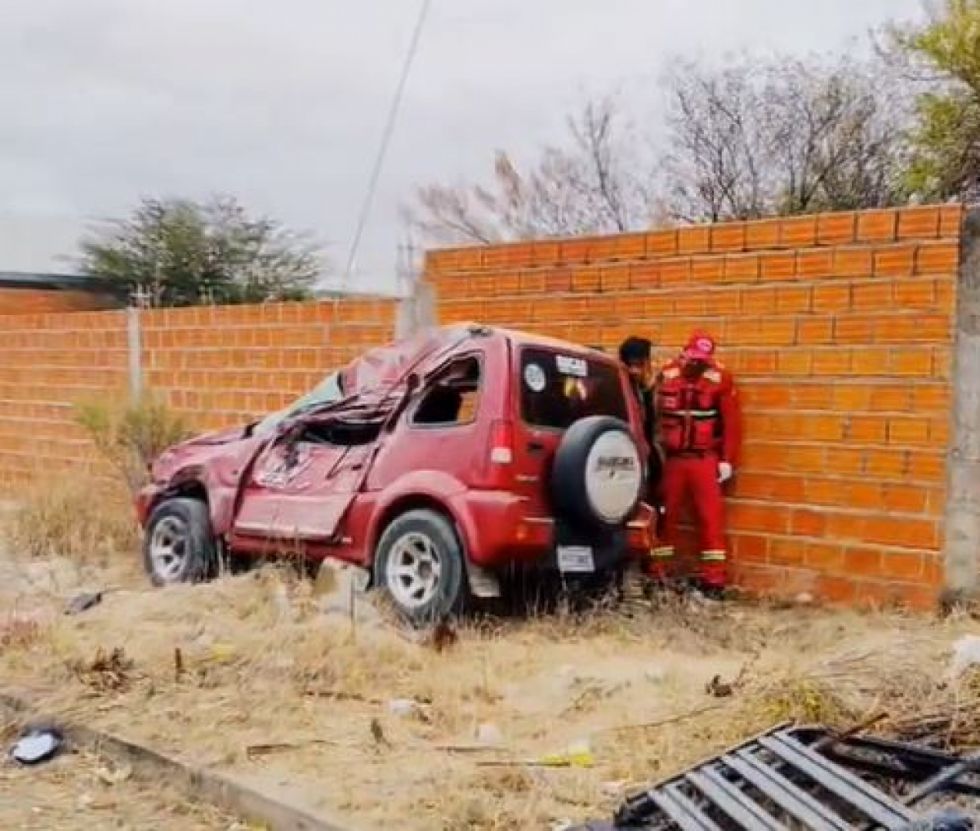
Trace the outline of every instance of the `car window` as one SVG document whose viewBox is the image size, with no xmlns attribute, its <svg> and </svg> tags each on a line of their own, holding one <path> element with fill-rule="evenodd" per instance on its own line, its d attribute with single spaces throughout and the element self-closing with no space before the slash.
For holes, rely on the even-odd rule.
<svg viewBox="0 0 980 831">
<path fill-rule="evenodd" d="M 275 428 L 280 422 L 297 414 L 302 411 L 325 404 L 333 403 L 343 398 L 343 392 L 340 379 L 341 373 L 336 372 L 329 375 L 309 392 L 298 399 L 285 409 L 271 414 L 261 421 L 256 428 L 256 433 L 263 434 Z"/>
<path fill-rule="evenodd" d="M 474 357 L 469 357 L 454 362 L 443 372 L 430 383 L 430 387 L 424 392 L 411 418 L 411 424 L 424 426 L 464 424 L 472 422 L 475 418 L 477 409 L 481 384 L 481 373 L 480 362 Z"/>
<path fill-rule="evenodd" d="M 564 430 L 577 420 L 594 415 L 605 415 L 628 420 L 628 411 L 621 376 L 617 367 L 609 362 L 592 359 L 582 354 L 564 353 L 542 348 L 527 347 L 521 350 L 520 365 L 521 415 L 526 423 L 534 426 Z"/>
</svg>

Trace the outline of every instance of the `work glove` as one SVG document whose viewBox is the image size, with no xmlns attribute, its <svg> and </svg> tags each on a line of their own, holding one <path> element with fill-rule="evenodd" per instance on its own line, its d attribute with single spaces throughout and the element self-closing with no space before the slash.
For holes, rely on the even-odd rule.
<svg viewBox="0 0 980 831">
<path fill-rule="evenodd" d="M 718 462 L 718 483 L 724 483 L 731 479 L 734 473 L 733 466 L 729 463 L 725 461 Z"/>
</svg>

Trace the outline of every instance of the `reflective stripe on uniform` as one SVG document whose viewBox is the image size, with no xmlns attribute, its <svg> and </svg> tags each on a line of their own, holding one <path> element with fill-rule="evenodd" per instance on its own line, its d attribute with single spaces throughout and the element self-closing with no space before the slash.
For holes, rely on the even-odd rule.
<svg viewBox="0 0 980 831">
<path fill-rule="evenodd" d="M 675 552 L 674 547 L 670 546 L 659 546 L 651 549 L 650 556 L 657 559 L 670 558 L 674 556 Z"/>
<path fill-rule="evenodd" d="M 723 562 L 727 559 L 725 550 L 706 550 L 701 553 L 700 559 L 704 562 Z"/>
</svg>

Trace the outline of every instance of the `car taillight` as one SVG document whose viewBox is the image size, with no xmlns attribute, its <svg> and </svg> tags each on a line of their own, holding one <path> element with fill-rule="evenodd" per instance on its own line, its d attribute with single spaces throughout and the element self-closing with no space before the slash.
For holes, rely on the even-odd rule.
<svg viewBox="0 0 980 831">
<path fill-rule="evenodd" d="M 489 439 L 488 458 L 488 484 L 492 487 L 506 487 L 512 480 L 512 474 L 511 467 L 514 460 L 514 430 L 512 422 L 506 421 L 494 421 L 491 427 Z"/>
</svg>

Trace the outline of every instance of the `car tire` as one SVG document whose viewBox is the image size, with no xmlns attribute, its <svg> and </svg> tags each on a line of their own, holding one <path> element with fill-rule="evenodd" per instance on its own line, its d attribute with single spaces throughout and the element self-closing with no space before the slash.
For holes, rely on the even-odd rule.
<svg viewBox="0 0 980 831">
<path fill-rule="evenodd" d="M 465 600 L 466 580 L 463 549 L 453 524 L 443 515 L 431 510 L 413 510 L 399 516 L 386 527 L 377 545 L 374 561 L 374 585 L 380 589 L 399 615 L 415 626 L 429 625 L 461 611 Z"/>
<path fill-rule="evenodd" d="M 175 497 L 161 502 L 151 513 L 143 539 L 143 565 L 152 583 L 157 586 L 203 582 L 217 576 L 219 559 L 217 546 L 212 533 L 208 506 L 197 498 Z"/>
<path fill-rule="evenodd" d="M 643 495 L 644 472 L 641 454 L 627 424 L 613 417 L 593 416 L 576 421 L 565 433 L 555 455 L 551 478 L 551 490 L 556 512 L 577 526 L 602 530 L 618 528 L 634 513 Z"/>
</svg>

